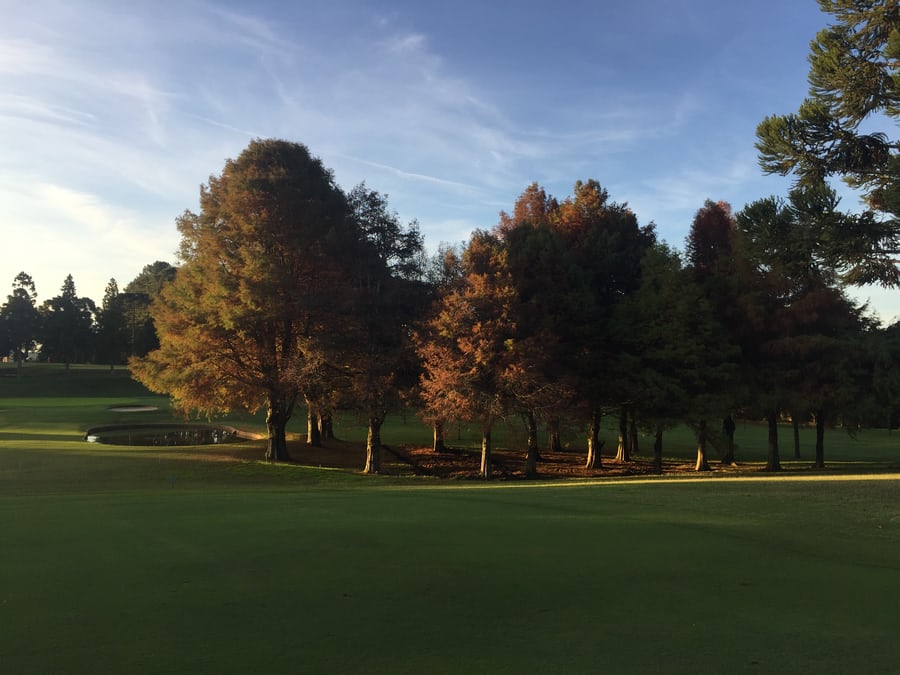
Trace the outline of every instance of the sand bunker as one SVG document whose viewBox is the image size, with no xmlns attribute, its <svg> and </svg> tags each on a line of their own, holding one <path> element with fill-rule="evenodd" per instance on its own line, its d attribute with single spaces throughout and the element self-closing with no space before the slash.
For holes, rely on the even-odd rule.
<svg viewBox="0 0 900 675">
<path fill-rule="evenodd" d="M 157 406 L 143 405 L 130 405 L 126 406 L 120 406 L 110 407 L 109 410 L 113 412 L 120 412 L 124 413 L 137 412 L 150 412 L 159 410 Z"/>
</svg>

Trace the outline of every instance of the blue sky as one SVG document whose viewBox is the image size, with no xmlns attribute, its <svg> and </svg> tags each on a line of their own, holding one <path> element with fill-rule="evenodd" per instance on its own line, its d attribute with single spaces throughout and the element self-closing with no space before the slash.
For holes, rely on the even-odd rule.
<svg viewBox="0 0 900 675">
<path fill-rule="evenodd" d="M 429 246 L 465 240 L 473 228 L 490 228 L 533 180 L 563 199 L 578 179 L 597 178 L 616 201 L 629 203 L 642 223 L 655 222 L 661 238 L 680 248 L 692 219 L 706 198 L 730 201 L 736 210 L 751 200 L 786 192 L 790 180 L 760 174 L 754 146 L 756 124 L 767 114 L 793 112 L 805 96 L 808 42 L 827 21 L 814 0 L 758 0 L 752 3 L 715 0 L 648 0 L 541 3 L 461 0 L 451 3 L 401 1 L 259 2 L 0 0 L 0 222 L 4 241 L 0 258 L 0 298 L 5 298 L 18 271 L 31 273 L 42 299 L 55 295 L 70 272 L 80 294 L 100 301 L 110 276 L 123 286 L 156 259 L 174 262 L 178 238 L 173 220 L 186 209 L 197 210 L 199 186 L 256 137 L 277 137 L 305 143 L 348 189 L 361 181 L 386 194 L 403 220 L 417 219 Z M 900 314 L 896 293 L 863 289 L 887 320 Z M 848 194 L 843 206 L 856 210 L 858 200 Z"/>
</svg>

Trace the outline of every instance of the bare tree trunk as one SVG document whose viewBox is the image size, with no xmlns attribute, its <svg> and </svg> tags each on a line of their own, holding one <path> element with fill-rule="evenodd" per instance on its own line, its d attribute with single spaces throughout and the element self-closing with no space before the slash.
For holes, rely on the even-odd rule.
<svg viewBox="0 0 900 675">
<path fill-rule="evenodd" d="M 633 410 L 629 415 L 629 430 L 628 435 L 629 445 L 628 447 L 630 456 L 635 456 L 639 454 L 639 447 L 638 434 L 635 416 Z"/>
<path fill-rule="evenodd" d="M 588 453 L 585 468 L 592 470 L 600 469 L 602 465 L 601 452 L 602 444 L 599 440 L 599 433 L 601 417 L 600 413 L 595 410 L 591 412 L 589 427 L 588 442 Z"/>
<path fill-rule="evenodd" d="M 825 412 L 820 408 L 815 414 L 816 431 L 815 462 L 814 466 L 817 468 L 825 468 L 824 455 Z"/>
<path fill-rule="evenodd" d="M 725 447 L 722 459 L 722 464 L 728 466 L 733 466 L 736 464 L 735 455 L 735 446 L 734 442 L 735 428 L 735 423 L 732 415 L 723 419 L 722 428 L 725 439 Z"/>
<path fill-rule="evenodd" d="M 662 426 L 657 425 L 655 432 L 655 436 L 653 449 L 654 465 L 654 471 L 659 474 L 663 473 L 662 459 L 663 439 L 663 431 Z"/>
<path fill-rule="evenodd" d="M 794 441 L 794 459 L 801 459 L 800 442 L 800 426 L 796 415 L 792 413 L 793 443 Z"/>
<path fill-rule="evenodd" d="M 308 408 L 307 423 L 307 444 L 316 447 L 322 447 L 322 442 L 321 435 L 319 429 L 318 416 L 311 407 Z"/>
<path fill-rule="evenodd" d="M 383 417 L 373 415 L 369 417 L 366 450 L 366 462 L 364 470 L 364 474 L 376 474 L 380 472 L 381 445 L 381 429 L 383 422 Z"/>
<path fill-rule="evenodd" d="M 446 448 L 444 436 L 444 422 L 442 420 L 433 422 L 433 452 L 438 453 L 442 453 L 446 451 Z"/>
<path fill-rule="evenodd" d="M 778 417 L 777 410 L 772 409 L 767 413 L 768 431 L 768 456 L 766 470 L 772 472 L 781 470 L 778 442 L 778 426 L 777 428 Z"/>
<path fill-rule="evenodd" d="M 272 462 L 291 461 L 287 448 L 286 435 L 286 427 L 292 411 L 279 396 L 270 396 L 267 408 L 266 422 L 267 434 L 267 446 L 265 456 L 266 461 Z"/>
<path fill-rule="evenodd" d="M 627 410 L 622 408 L 619 419 L 619 429 L 617 453 L 614 461 L 619 462 L 627 462 L 631 461 L 628 432 L 627 417 Z"/>
<path fill-rule="evenodd" d="M 334 440 L 333 421 L 332 413 L 324 413 L 319 416 L 318 424 L 321 438 Z"/>
<path fill-rule="evenodd" d="M 560 433 L 560 420 L 558 416 L 551 416 L 548 421 L 548 433 L 549 431 L 548 446 L 550 452 L 562 452 L 562 447 Z"/>
<path fill-rule="evenodd" d="M 701 420 L 699 424 L 698 435 L 697 460 L 695 466 L 695 471 L 712 471 L 708 461 L 707 448 L 707 424 L 706 420 Z"/>
<path fill-rule="evenodd" d="M 490 480 L 492 476 L 492 461 L 491 454 L 492 450 L 491 445 L 491 431 L 490 427 L 484 427 L 482 435 L 482 447 L 480 473 L 483 478 Z"/>
<path fill-rule="evenodd" d="M 533 478 L 537 476 L 538 447 L 537 426 L 537 422 L 533 411 L 528 411 L 524 414 L 527 430 L 527 448 L 525 466 L 525 475 L 529 478 Z"/>
</svg>

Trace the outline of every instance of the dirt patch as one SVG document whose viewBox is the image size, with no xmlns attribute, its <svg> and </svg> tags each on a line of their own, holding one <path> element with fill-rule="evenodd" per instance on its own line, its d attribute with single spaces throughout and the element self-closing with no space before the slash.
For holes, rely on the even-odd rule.
<svg viewBox="0 0 900 675">
<path fill-rule="evenodd" d="M 443 452 L 435 453 L 430 446 L 402 446 L 384 445 L 381 458 L 382 473 L 392 475 L 420 475 L 453 480 L 480 479 L 480 451 L 450 448 Z M 640 456 L 629 462 L 615 462 L 613 456 L 603 456 L 601 469 L 585 470 L 586 454 L 572 451 L 557 452 L 541 451 L 537 469 L 539 478 L 552 479 L 645 476 L 657 475 L 652 460 L 649 456 Z M 289 441 L 288 449 L 293 462 L 303 465 L 361 471 L 365 464 L 365 444 L 334 440 L 325 440 L 322 447 L 307 446 L 304 437 L 297 437 Z M 525 480 L 525 453 L 502 450 L 492 452 L 492 472 L 495 480 Z M 667 461 L 662 464 L 664 474 L 696 474 L 693 462 Z M 713 467 L 716 472 L 738 473 L 738 467 L 723 467 L 715 463 Z M 253 450 L 256 459 L 262 459 L 262 451 Z"/>
<path fill-rule="evenodd" d="M 651 458 L 638 457 L 629 462 L 615 462 L 613 456 L 602 457 L 601 469 L 585 469 L 586 453 L 541 451 L 537 467 L 538 477 L 551 479 L 640 476 L 657 474 Z M 446 452 L 436 453 L 429 447 L 403 447 L 398 450 L 416 468 L 418 473 L 451 479 L 468 479 L 480 477 L 480 452 L 448 448 Z M 509 480 L 525 479 L 525 453 L 502 450 L 492 452 L 492 467 L 494 479 Z M 693 472 L 693 464 L 663 461 L 663 473 Z"/>
</svg>

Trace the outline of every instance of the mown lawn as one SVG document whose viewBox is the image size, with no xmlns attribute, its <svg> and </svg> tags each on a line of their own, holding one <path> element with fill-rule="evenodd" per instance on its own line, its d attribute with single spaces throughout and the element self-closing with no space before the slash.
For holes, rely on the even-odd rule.
<svg viewBox="0 0 900 675">
<path fill-rule="evenodd" d="M 0 530 L 3 534 L 0 652 L 5 673 L 176 672 L 447 672 L 646 672 L 891 673 L 900 661 L 900 508 L 897 481 L 743 482 L 717 481 L 571 487 L 419 488 L 348 484 L 305 488 L 209 489 L 92 493 L 0 498 Z"/>
<path fill-rule="evenodd" d="M 790 471 L 781 476 L 709 477 L 696 481 L 597 481 L 581 484 L 444 482 L 408 477 L 364 477 L 353 472 L 224 460 L 215 453 L 89 445 L 79 436 L 87 426 L 105 423 L 109 405 L 158 401 L 124 379 L 103 385 L 99 373 L 91 386 L 69 383 L 22 394 L 21 382 L 0 379 L 0 673 L 340 672 L 345 673 L 652 673 L 896 673 L 900 650 L 900 475 L 881 472 L 868 475 L 859 467 L 860 445 L 843 452 L 857 463 L 852 473 Z M 879 470 L 896 458 L 887 444 L 870 451 Z"/>
</svg>

